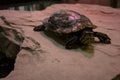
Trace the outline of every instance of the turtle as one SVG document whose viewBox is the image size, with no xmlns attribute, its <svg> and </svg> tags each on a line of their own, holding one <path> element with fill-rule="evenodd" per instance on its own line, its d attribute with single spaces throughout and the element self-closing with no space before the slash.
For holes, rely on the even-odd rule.
<svg viewBox="0 0 120 80">
<path fill-rule="evenodd" d="M 89 18 L 84 15 L 77 12 L 73 10 L 63 9 L 58 11 L 57 11 L 53 13 L 50 17 L 44 19 L 42 23 L 42 24 L 39 25 L 33 28 L 34 31 L 48 31 L 53 32 L 53 36 L 54 35 L 60 36 L 62 39 L 66 39 L 65 46 L 66 49 L 72 49 L 74 44 L 90 45 L 91 44 L 95 42 L 95 37 L 97 37 L 98 38 L 100 43 L 109 44 L 111 43 L 111 39 L 109 38 L 107 34 L 100 32 L 93 31 L 93 29 L 97 28 L 97 26 L 93 24 Z"/>
</svg>

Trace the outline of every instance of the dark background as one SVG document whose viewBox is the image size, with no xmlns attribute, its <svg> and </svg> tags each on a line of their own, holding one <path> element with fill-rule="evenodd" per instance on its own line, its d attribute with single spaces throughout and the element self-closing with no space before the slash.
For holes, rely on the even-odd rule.
<svg viewBox="0 0 120 80">
<path fill-rule="evenodd" d="M 95 5 L 95 4 L 99 5 L 108 6 L 115 8 L 120 8 L 120 0 L 0 0 L 0 8 L 1 10 L 5 9 L 12 10 L 18 10 L 29 11 L 42 10 L 46 8 L 46 7 L 51 5 L 54 4 L 62 4 L 60 3 L 73 4 L 79 3 L 86 4 L 91 4 Z"/>
</svg>

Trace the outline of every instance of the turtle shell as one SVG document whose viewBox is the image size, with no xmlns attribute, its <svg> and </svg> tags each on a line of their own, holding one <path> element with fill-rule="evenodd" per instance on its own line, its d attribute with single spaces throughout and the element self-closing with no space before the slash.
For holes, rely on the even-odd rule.
<svg viewBox="0 0 120 80">
<path fill-rule="evenodd" d="M 66 34 L 67 34 L 79 31 L 85 28 L 86 27 L 90 28 L 94 28 L 97 27 L 92 24 L 92 23 L 87 17 L 76 12 L 71 10 L 61 10 L 59 11 L 58 11 L 50 16 L 49 18 L 44 20 L 43 23 L 46 27 L 46 30 L 52 31 L 57 33 Z"/>
</svg>

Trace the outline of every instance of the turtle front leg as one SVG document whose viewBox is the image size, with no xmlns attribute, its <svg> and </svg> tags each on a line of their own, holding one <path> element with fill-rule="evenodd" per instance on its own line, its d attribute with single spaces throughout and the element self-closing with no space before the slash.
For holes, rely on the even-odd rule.
<svg viewBox="0 0 120 80">
<path fill-rule="evenodd" d="M 76 43 L 78 38 L 76 37 L 78 36 L 74 36 L 68 40 L 65 45 L 65 48 L 68 49 L 72 49 L 73 48 L 73 44 L 75 44 Z"/>
<path fill-rule="evenodd" d="M 94 36 L 97 37 L 99 38 L 97 39 L 99 39 L 101 43 L 110 44 L 111 43 L 111 39 L 107 36 L 109 35 L 99 32 L 94 32 Z"/>
<path fill-rule="evenodd" d="M 79 40 L 81 44 L 86 45 L 91 45 L 89 44 L 93 43 L 94 40 L 93 31 L 88 29 L 89 30 L 85 29 L 81 34 Z"/>
<path fill-rule="evenodd" d="M 45 26 L 44 25 L 41 25 L 37 26 L 32 30 L 37 31 L 44 31 L 45 30 Z"/>
</svg>

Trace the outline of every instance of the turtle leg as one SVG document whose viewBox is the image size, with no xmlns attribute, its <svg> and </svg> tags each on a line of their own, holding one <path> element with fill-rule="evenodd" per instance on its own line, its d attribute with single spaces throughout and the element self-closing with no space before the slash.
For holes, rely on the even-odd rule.
<svg viewBox="0 0 120 80">
<path fill-rule="evenodd" d="M 72 49 L 73 48 L 73 44 L 75 44 L 76 43 L 78 38 L 76 37 L 78 36 L 74 36 L 68 40 L 65 45 L 65 48 L 68 49 Z"/>
<path fill-rule="evenodd" d="M 99 32 L 94 32 L 94 35 L 96 38 L 97 36 L 100 41 L 101 42 L 106 44 L 110 44 L 111 43 L 111 39 L 107 36 L 109 35 Z"/>
<path fill-rule="evenodd" d="M 41 25 L 37 26 L 32 30 L 37 31 L 44 31 L 45 30 L 45 26 L 44 25 Z"/>
<path fill-rule="evenodd" d="M 90 29 L 85 29 L 84 31 L 79 34 L 81 34 L 79 39 L 80 43 L 84 45 L 88 45 L 92 43 L 94 40 L 93 31 Z"/>
</svg>

